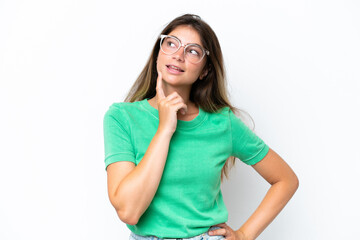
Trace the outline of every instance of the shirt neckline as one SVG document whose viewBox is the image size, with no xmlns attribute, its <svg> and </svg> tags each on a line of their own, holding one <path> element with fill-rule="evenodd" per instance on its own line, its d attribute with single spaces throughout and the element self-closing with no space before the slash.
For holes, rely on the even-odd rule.
<svg viewBox="0 0 360 240">
<path fill-rule="evenodd" d="M 200 124 L 206 119 L 206 115 L 204 110 L 199 106 L 199 112 L 197 116 L 193 119 L 189 121 L 179 120 L 178 118 L 177 123 L 177 129 L 191 129 L 196 127 Z M 150 105 L 149 101 L 148 103 L 149 98 L 146 98 L 140 101 L 140 102 L 143 107 L 151 113 L 158 119 L 159 119 L 159 113 L 157 109 Z"/>
</svg>

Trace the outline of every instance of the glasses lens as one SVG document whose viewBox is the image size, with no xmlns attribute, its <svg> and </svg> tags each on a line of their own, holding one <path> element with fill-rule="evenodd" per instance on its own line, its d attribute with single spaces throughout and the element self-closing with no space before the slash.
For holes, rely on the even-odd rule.
<svg viewBox="0 0 360 240">
<path fill-rule="evenodd" d="M 204 50 L 203 48 L 196 44 L 190 44 L 185 47 L 184 51 L 185 51 L 185 59 L 192 63 L 199 63 L 203 58 L 205 54 Z M 181 45 L 179 40 L 175 38 L 170 36 L 165 36 L 167 37 L 163 37 L 160 43 L 161 51 L 168 55 L 171 55 L 178 51 Z"/>
<path fill-rule="evenodd" d="M 185 50 L 185 55 L 188 61 L 193 62 L 191 63 L 196 63 L 200 62 L 205 54 L 202 48 L 196 45 L 188 45 Z"/>
<path fill-rule="evenodd" d="M 161 48 L 164 53 L 167 54 L 172 54 L 176 52 L 179 48 L 180 43 L 179 42 L 177 39 L 170 37 L 164 37 L 162 40 L 161 44 Z"/>
</svg>

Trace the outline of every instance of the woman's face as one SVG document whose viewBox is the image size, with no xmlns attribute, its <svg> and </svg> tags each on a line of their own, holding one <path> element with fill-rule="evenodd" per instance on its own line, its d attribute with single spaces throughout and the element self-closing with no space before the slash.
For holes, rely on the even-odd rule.
<svg viewBox="0 0 360 240">
<path fill-rule="evenodd" d="M 197 79 L 202 77 L 206 74 L 203 70 L 206 62 L 206 56 L 198 63 L 194 64 L 185 59 L 184 52 L 184 47 L 180 47 L 180 49 L 175 53 L 171 55 L 167 55 L 160 50 L 159 51 L 157 62 L 157 70 L 162 73 L 162 77 L 168 84 L 179 85 L 192 85 Z M 194 43 L 198 44 L 203 47 L 200 36 L 192 27 L 186 25 L 182 25 L 177 27 L 172 31 L 168 34 L 176 37 L 185 45 L 189 43 Z M 182 70 L 176 70 L 170 66 L 178 67 Z"/>
</svg>

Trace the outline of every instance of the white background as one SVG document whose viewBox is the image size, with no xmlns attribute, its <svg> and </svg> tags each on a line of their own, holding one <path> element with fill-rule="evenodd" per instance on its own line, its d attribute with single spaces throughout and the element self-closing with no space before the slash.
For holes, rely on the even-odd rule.
<svg viewBox="0 0 360 240">
<path fill-rule="evenodd" d="M 34 239 L 38 240 L 87 239 L 127 239 L 130 232 L 118 218 L 109 201 L 107 194 L 103 147 L 102 119 L 105 112 L 112 103 L 122 101 L 146 62 L 156 38 L 165 25 L 174 18 L 185 13 L 196 13 L 212 26 L 222 46 L 228 77 L 228 85 L 232 103 L 250 113 L 256 124 L 256 133 L 288 162 L 299 177 L 300 187 L 286 207 L 258 239 L 295 240 L 320 240 L 359 239 L 359 190 L 360 78 L 360 3 L 354 0 L 270 1 L 193 1 L 116 1 L 84 0 L 40 1 L 0 0 L 0 145 L 0 239 Z M 229 212 L 229 225 L 237 230 L 261 202 L 269 186 L 252 168 L 239 161 L 236 167 L 232 169 L 229 180 L 221 186 Z"/>
</svg>

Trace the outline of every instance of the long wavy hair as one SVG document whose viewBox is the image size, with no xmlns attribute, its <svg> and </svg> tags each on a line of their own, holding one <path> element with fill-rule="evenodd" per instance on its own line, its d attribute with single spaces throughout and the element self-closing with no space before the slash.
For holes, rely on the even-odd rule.
<svg viewBox="0 0 360 240">
<path fill-rule="evenodd" d="M 186 14 L 176 18 L 165 27 L 161 33 L 167 35 L 177 27 L 185 25 L 190 26 L 200 34 L 201 42 L 205 49 L 210 50 L 210 55 L 206 57 L 206 62 L 204 69 L 208 69 L 208 73 L 202 80 L 198 80 L 193 83 L 190 94 L 190 100 L 198 107 L 200 106 L 204 111 L 212 113 L 217 111 L 224 107 L 228 107 L 236 114 L 240 115 L 241 110 L 231 105 L 228 96 L 228 92 L 226 88 L 225 68 L 224 67 L 222 51 L 217 37 L 211 27 L 197 15 L 191 14 Z M 153 98 L 156 94 L 157 70 L 156 62 L 160 48 L 160 38 L 158 38 L 154 45 L 150 56 L 145 66 L 129 91 L 124 101 L 129 102 L 140 101 L 146 98 Z M 228 180 L 228 172 L 234 165 L 236 161 L 234 156 L 230 156 L 226 161 L 221 173 L 221 183 L 225 175 Z"/>
</svg>

